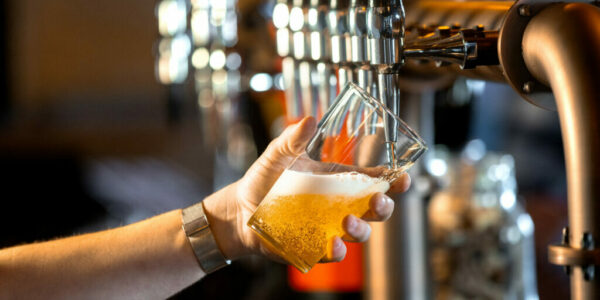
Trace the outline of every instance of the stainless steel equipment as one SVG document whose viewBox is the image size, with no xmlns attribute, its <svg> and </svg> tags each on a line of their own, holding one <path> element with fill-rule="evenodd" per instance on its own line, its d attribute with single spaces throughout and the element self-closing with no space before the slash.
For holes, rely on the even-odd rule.
<svg viewBox="0 0 600 300">
<path fill-rule="evenodd" d="M 508 83 L 526 100 L 539 106 L 558 109 L 565 152 L 568 188 L 569 226 L 564 232 L 563 244 L 549 247 L 549 258 L 552 263 L 564 266 L 570 276 L 573 299 L 595 299 L 600 297 L 600 278 L 595 274 L 596 266 L 600 265 L 600 250 L 596 245 L 600 235 L 600 144 L 600 32 L 600 9 L 597 1 L 555 2 L 547 0 L 489 1 L 407 1 L 406 6 L 398 0 L 283 0 L 278 0 L 275 7 L 274 24 L 277 29 L 277 50 L 283 61 L 282 66 L 289 120 L 323 113 L 335 95 L 335 88 L 353 80 L 381 101 L 397 114 L 401 114 L 400 107 L 408 107 L 419 116 L 418 122 L 425 123 L 430 107 L 431 94 L 424 92 L 451 82 L 456 75 Z M 211 71 L 195 73 L 198 84 L 210 84 L 212 98 L 223 98 L 214 79 L 216 71 L 229 71 L 222 66 L 211 67 L 207 58 L 230 45 L 227 40 L 205 39 L 213 33 L 192 24 L 192 62 Z M 411 241 L 412 248 L 404 252 L 413 267 L 427 269 L 418 253 L 426 249 L 424 239 L 398 234 L 399 228 L 386 225 L 376 234 L 391 248 L 381 252 L 370 251 L 368 262 L 395 261 L 399 252 L 400 239 Z M 171 47 L 165 42 L 161 50 L 159 77 L 164 83 L 182 82 L 187 72 L 186 62 L 189 50 L 178 56 L 171 52 L 182 47 Z M 431 193 L 427 187 L 406 198 L 414 198 L 411 217 L 417 216 L 411 226 L 419 229 L 405 234 L 417 235 L 425 232 L 418 219 L 425 215 L 423 205 L 417 205 L 419 199 Z M 392 292 L 399 287 L 391 273 L 378 279 L 386 281 L 381 286 L 385 292 L 367 293 L 372 298 L 386 298 L 407 296 Z M 417 274 L 416 279 L 406 287 L 414 297 L 427 297 L 427 274 Z M 209 12 L 203 2 L 193 1 L 192 21 L 205 22 L 209 19 L 197 17 Z M 174 41 L 184 32 L 185 24 L 176 25 L 173 33 L 164 28 L 165 41 Z M 215 2 L 215 7 L 232 14 L 232 1 Z M 165 71 L 172 64 L 181 65 L 182 73 L 172 74 Z M 416 181 L 425 173 L 418 167 L 413 170 Z M 175 7 L 188 8 L 180 1 L 166 1 Z M 218 19 L 209 25 L 220 30 Z M 400 103 L 401 91 L 409 103 Z M 203 105 L 211 106 L 214 99 Z"/>
<path fill-rule="evenodd" d="M 526 100 L 540 106 L 557 108 L 561 122 L 568 176 L 569 226 L 563 245 L 550 247 L 550 260 L 554 263 L 567 266 L 571 277 L 573 299 L 594 299 L 600 297 L 600 281 L 595 274 L 595 266 L 600 264 L 600 251 L 594 247 L 600 234 L 600 218 L 596 215 L 600 208 L 600 135 L 597 129 L 600 125 L 600 55 L 600 9 L 591 2 L 565 3 L 527 0 L 515 1 L 414 1 L 407 4 L 406 13 L 402 2 L 398 0 L 369 0 L 366 11 L 366 29 L 369 43 L 365 54 L 363 21 L 364 2 L 357 0 L 347 3 L 335 0 L 330 3 L 328 16 L 331 39 L 331 61 L 339 66 L 339 80 L 342 84 L 353 73 L 364 88 L 371 87 L 368 74 L 372 69 L 377 75 L 377 95 L 393 112 L 400 113 L 400 90 L 414 92 L 424 85 L 440 83 L 440 79 L 457 74 L 469 77 L 510 83 Z M 385 284 L 386 288 L 393 289 L 395 284 Z M 385 255 L 397 255 L 392 250 Z"/>
</svg>

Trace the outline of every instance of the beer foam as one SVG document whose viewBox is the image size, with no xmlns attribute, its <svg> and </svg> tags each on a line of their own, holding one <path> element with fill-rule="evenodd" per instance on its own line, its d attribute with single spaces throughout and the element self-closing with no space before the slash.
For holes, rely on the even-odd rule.
<svg viewBox="0 0 600 300">
<path fill-rule="evenodd" d="M 380 192 L 385 193 L 390 187 L 388 182 L 379 178 L 375 178 L 356 172 L 350 172 L 331 174 L 317 174 L 310 172 L 302 172 L 290 170 L 285 170 L 269 192 L 272 196 L 281 195 L 316 194 L 329 195 L 356 196 Z"/>
</svg>

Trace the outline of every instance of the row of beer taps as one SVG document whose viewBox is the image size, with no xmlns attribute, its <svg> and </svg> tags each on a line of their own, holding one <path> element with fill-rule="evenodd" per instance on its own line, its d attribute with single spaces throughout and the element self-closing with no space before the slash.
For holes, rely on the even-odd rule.
<svg viewBox="0 0 600 300">
<path fill-rule="evenodd" d="M 277 29 L 276 40 L 278 54 L 283 58 L 282 67 L 286 97 L 288 119 L 294 120 L 306 115 L 321 116 L 347 82 L 353 82 L 398 115 L 400 107 L 400 91 L 398 82 L 405 59 L 432 60 L 440 67 L 454 63 L 463 68 L 473 68 L 479 65 L 498 65 L 497 48 L 498 31 L 485 31 L 484 27 L 467 28 L 417 24 L 406 25 L 404 4 L 401 0 L 277 0 L 273 13 L 273 22 Z"/>
</svg>

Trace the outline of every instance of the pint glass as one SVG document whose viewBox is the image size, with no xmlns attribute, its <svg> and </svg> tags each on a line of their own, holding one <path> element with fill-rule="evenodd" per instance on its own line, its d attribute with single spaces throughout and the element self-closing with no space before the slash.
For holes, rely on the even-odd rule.
<svg viewBox="0 0 600 300">
<path fill-rule="evenodd" d="M 348 83 L 319 123 L 317 131 L 308 144 L 304 153 L 297 157 L 291 165 L 287 167 L 270 190 L 247 223 L 260 237 L 269 248 L 305 274 L 327 253 L 328 242 L 335 236 L 345 235 L 342 226 L 343 218 L 350 214 L 360 217 L 368 211 L 370 198 L 377 192 L 385 193 L 393 182 L 415 162 L 427 148 L 420 137 L 392 112 L 353 83 Z"/>
</svg>

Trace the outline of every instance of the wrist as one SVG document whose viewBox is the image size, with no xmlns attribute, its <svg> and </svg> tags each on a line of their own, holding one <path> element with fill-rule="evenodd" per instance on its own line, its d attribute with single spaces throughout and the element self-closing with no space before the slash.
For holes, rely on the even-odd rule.
<svg viewBox="0 0 600 300">
<path fill-rule="evenodd" d="M 214 193 L 203 200 L 204 211 L 210 225 L 211 231 L 219 248 L 227 260 L 234 260 L 248 253 L 241 240 L 238 230 L 238 211 L 235 199 L 235 183 L 234 183 Z"/>
</svg>

